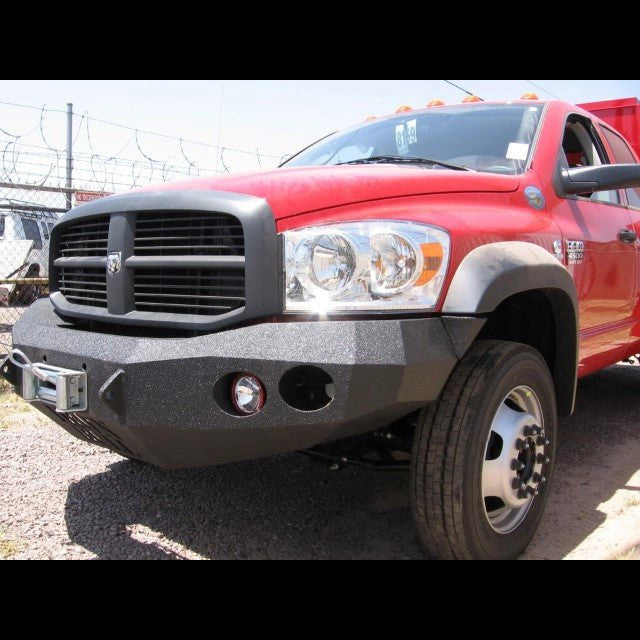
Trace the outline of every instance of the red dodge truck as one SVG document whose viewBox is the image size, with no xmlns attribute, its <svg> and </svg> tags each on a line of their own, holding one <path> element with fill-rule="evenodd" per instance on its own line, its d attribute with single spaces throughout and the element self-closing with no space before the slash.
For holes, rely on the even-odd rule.
<svg viewBox="0 0 640 640">
<path fill-rule="evenodd" d="M 427 553 L 440 558 L 515 558 L 533 537 L 552 485 L 559 417 L 573 412 L 577 378 L 640 352 L 640 260 L 637 239 L 640 228 L 640 108 L 636 99 L 578 106 L 530 97 L 526 100 L 438 105 L 372 119 L 318 141 L 272 171 L 198 179 L 105 198 L 76 207 L 60 219 L 51 233 L 50 298 L 35 302 L 13 328 L 14 348 L 1 369 L 23 397 L 72 434 L 131 458 L 168 468 L 205 466 L 298 450 L 336 470 L 348 463 L 384 470 L 409 469 L 412 512 Z"/>
</svg>

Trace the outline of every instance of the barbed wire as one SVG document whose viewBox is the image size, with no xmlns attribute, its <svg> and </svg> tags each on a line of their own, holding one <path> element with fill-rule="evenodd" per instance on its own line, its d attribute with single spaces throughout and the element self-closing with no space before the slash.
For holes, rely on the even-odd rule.
<svg viewBox="0 0 640 640">
<path fill-rule="evenodd" d="M 192 144 L 217 149 L 224 149 L 228 151 L 250 155 L 255 155 L 255 152 L 250 150 L 233 148 L 225 146 L 208 143 L 203 141 L 193 140 L 178 137 L 167 134 L 137 128 L 101 119 L 86 115 L 87 120 L 128 130 L 135 132 L 173 140 L 179 142 L 181 141 Z M 42 110 L 54 113 L 66 114 L 67 110 L 55 109 L 51 108 L 45 109 L 46 105 L 42 107 L 38 107 L 5 101 L 0 101 L 0 104 L 10 106 L 38 110 Z M 274 159 L 278 159 L 280 155 L 264 154 L 260 154 L 264 157 L 268 157 Z M 82 115 L 73 112 L 74 116 Z"/>
<path fill-rule="evenodd" d="M 158 182 L 166 182 L 176 178 L 191 178 L 209 174 L 226 174 L 240 161 L 236 154 L 244 158 L 240 164 L 245 169 L 253 156 L 256 169 L 264 168 L 265 163 L 275 166 L 291 154 L 279 155 L 262 152 L 258 147 L 253 151 L 208 143 L 132 127 L 92 117 L 86 110 L 82 114 L 74 112 L 75 120 L 72 133 L 72 159 L 74 188 L 114 193 Z M 65 186 L 67 151 L 52 143 L 54 133 L 61 137 L 66 126 L 56 114 L 68 114 L 65 110 L 48 107 L 46 103 L 39 107 L 0 100 L 0 104 L 37 112 L 34 123 L 26 133 L 15 132 L 0 119 L 0 182 L 36 185 Z M 98 152 L 92 127 L 96 123 L 132 132 L 116 153 L 110 154 Z M 216 160 L 223 168 L 217 171 L 198 160 L 193 146 L 216 151 Z M 167 149 L 159 156 L 157 143 L 151 151 L 148 143 L 155 137 L 176 143 L 173 149 Z M 52 123 L 51 118 L 57 118 L 60 122 Z"/>
</svg>

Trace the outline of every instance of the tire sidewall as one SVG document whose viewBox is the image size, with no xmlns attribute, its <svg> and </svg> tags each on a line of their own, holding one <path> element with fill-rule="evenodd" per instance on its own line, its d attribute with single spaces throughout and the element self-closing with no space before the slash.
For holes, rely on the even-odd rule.
<svg viewBox="0 0 640 640">
<path fill-rule="evenodd" d="M 555 394 L 552 380 L 545 362 L 537 352 L 523 344 L 521 349 L 512 352 L 498 361 L 485 378 L 481 388 L 475 390 L 473 401 L 469 404 L 470 436 L 467 443 L 463 467 L 462 496 L 464 503 L 464 524 L 468 542 L 474 550 L 474 556 L 495 559 L 515 558 L 523 552 L 535 533 L 546 504 L 554 464 L 557 428 L 557 416 Z M 482 493 L 482 471 L 487 440 L 495 413 L 511 390 L 520 385 L 529 386 L 537 396 L 542 409 L 545 435 L 550 441 L 549 464 L 544 468 L 547 480 L 522 521 L 512 533 L 500 534 L 492 528 L 486 515 Z"/>
</svg>

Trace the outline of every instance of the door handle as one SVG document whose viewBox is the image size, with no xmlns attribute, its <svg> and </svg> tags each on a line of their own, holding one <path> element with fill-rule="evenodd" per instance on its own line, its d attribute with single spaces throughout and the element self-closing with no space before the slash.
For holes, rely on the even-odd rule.
<svg viewBox="0 0 640 640">
<path fill-rule="evenodd" d="M 632 230 L 627 228 L 623 228 L 619 233 L 619 240 L 624 243 L 631 244 L 635 242 L 637 238 L 636 232 Z"/>
</svg>

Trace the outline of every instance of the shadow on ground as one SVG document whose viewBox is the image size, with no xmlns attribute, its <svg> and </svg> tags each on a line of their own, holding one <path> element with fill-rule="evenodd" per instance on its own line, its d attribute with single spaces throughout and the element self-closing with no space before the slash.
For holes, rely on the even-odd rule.
<svg viewBox="0 0 640 640">
<path fill-rule="evenodd" d="M 420 558 L 424 557 L 413 530 L 408 499 L 408 479 L 406 475 L 377 473 L 353 467 L 334 474 L 305 460 L 302 456 L 295 454 L 198 470 L 165 471 L 130 461 L 117 462 L 104 473 L 86 477 L 70 486 L 66 503 L 66 522 L 71 541 L 104 558 L 178 558 L 186 555 L 180 548 L 207 558 Z M 614 366 L 580 382 L 577 414 L 562 421 L 555 481 L 542 524 L 525 558 L 562 558 L 582 542 L 606 518 L 597 505 L 608 500 L 640 468 L 640 405 L 640 367 Z M 148 538 L 132 535 L 131 528 L 143 525 Z"/>
</svg>

